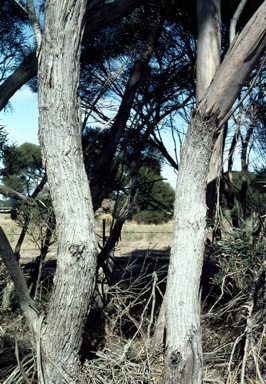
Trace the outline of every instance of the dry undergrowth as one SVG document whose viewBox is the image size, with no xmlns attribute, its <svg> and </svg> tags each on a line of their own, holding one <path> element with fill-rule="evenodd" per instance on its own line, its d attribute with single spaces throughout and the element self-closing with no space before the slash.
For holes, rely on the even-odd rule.
<svg viewBox="0 0 266 384">
<path fill-rule="evenodd" d="M 93 334 L 91 325 L 85 330 L 83 351 L 85 359 L 82 369 L 89 383 L 94 384 L 120 383 L 125 384 L 160 384 L 163 366 L 163 351 L 154 349 L 152 342 L 155 321 L 159 308 L 161 291 L 156 274 L 136 280 L 132 286 L 126 281 L 104 290 L 99 283 L 92 309 L 92 313 L 97 310 L 95 334 Z M 220 304 L 210 305 L 205 303 L 205 310 L 202 316 L 204 363 L 204 376 L 203 383 L 230 384 L 261 384 L 265 382 L 265 358 L 266 332 L 265 325 L 260 328 L 258 324 L 251 330 L 248 326 L 248 316 L 245 308 L 247 304 L 242 294 Z M 1 319 L 0 380 L 1 384 L 24 383 L 23 376 L 18 366 L 18 361 L 22 363 L 27 377 L 33 380 L 35 369 L 34 357 L 31 353 L 30 338 L 21 316 L 17 311 L 15 315 L 10 313 L 7 317 Z M 9 364 L 3 366 L 2 355 L 9 359 Z M 16 346 L 19 350 L 19 360 L 16 356 Z M 258 316 L 254 313 L 253 319 Z"/>
<path fill-rule="evenodd" d="M 82 368 L 90 384 L 122 383 L 141 384 L 160 384 L 163 366 L 163 351 L 153 348 L 152 339 L 155 323 L 162 297 L 162 288 L 157 279 L 160 275 L 151 274 L 139 277 L 131 285 L 125 276 L 123 283 L 108 287 L 103 280 L 98 283 L 92 308 L 92 313 L 96 310 L 97 316 L 93 320 L 97 327 L 93 330 L 92 321 L 85 330 L 82 353 L 85 360 Z M 230 384 L 261 384 L 266 382 L 266 372 L 265 279 L 265 269 L 261 268 L 262 276 L 256 275 L 253 281 L 256 289 L 238 287 L 244 274 L 238 266 L 239 251 L 236 251 L 236 264 L 232 265 L 232 258 L 228 258 L 231 267 L 238 268 L 239 276 L 234 272 L 234 281 L 229 270 L 222 281 L 222 291 L 214 296 L 207 297 L 203 307 L 202 321 L 203 335 L 204 369 L 203 383 Z M 17 363 L 23 364 L 25 376 L 34 384 L 35 366 L 34 357 L 31 352 L 30 337 L 17 309 L 15 313 L 8 311 L 1 315 L 0 340 L 0 383 L 5 384 L 18 384 L 26 382 Z M 143 230 L 142 237 L 134 239 L 131 234 L 131 240 L 139 245 L 142 240 L 145 245 L 144 237 L 148 231 L 148 236 L 159 228 L 155 225 L 152 231 Z M 0 263 L 0 273 L 3 282 L 8 276 Z M 122 237 L 122 242 L 130 231 L 127 228 Z M 9 364 L 4 365 L 4 355 Z M 162 240 L 161 244 L 168 244 Z M 264 265 L 257 263 L 259 267 Z"/>
</svg>

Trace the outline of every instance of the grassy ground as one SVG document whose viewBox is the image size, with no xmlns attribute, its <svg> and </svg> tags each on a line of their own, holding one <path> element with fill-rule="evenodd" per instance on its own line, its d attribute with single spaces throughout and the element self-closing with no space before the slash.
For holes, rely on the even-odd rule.
<svg viewBox="0 0 266 384">
<path fill-rule="evenodd" d="M 158 225 L 153 224 L 149 225 L 143 224 L 139 224 L 135 222 L 126 222 L 123 228 L 120 241 L 117 244 L 115 251 L 115 256 L 119 256 L 124 255 L 131 252 L 135 250 L 146 250 L 159 249 L 163 250 L 169 248 L 171 245 L 172 239 L 173 225 L 173 221 L 168 221 L 170 222 Z M 97 226 L 98 241 L 102 243 L 102 222 L 98 221 L 96 226 Z M 106 224 L 106 236 L 108 236 L 110 228 L 110 222 Z"/>
<path fill-rule="evenodd" d="M 147 341 L 152 334 L 152 328 L 155 322 L 155 312 L 151 312 L 148 308 L 156 307 L 157 299 L 161 297 L 161 291 L 151 278 L 144 276 L 146 284 L 141 285 L 137 280 L 135 286 L 125 287 L 118 284 L 107 288 L 108 300 L 103 300 L 106 306 L 100 307 L 99 318 L 95 321 L 90 323 L 84 334 L 84 350 L 96 351 L 97 359 L 86 359 L 83 369 L 88 378 L 88 383 L 102 384 L 102 374 L 108 383 L 142 383 L 149 382 L 159 384 L 163 363 L 163 355 L 151 348 Z M 258 317 L 258 314 L 265 313 L 265 305 L 258 303 L 258 308 L 254 306 L 254 314 L 245 312 L 245 308 L 250 308 L 250 299 L 248 291 L 225 297 L 220 302 L 204 301 L 202 317 L 204 364 L 204 382 L 235 384 L 243 383 L 240 378 L 241 369 L 245 374 L 246 383 L 260 384 L 265 382 L 265 371 L 263 365 L 266 357 L 265 340 L 265 316 Z M 25 322 L 19 311 L 10 310 L 5 313 L 0 313 L 0 383 L 10 384 L 14 383 L 19 384 L 25 383 L 18 369 L 14 351 L 16 342 L 15 337 L 19 340 L 20 357 L 30 365 L 28 377 L 32 374 L 34 367 L 31 352 L 30 335 L 26 329 Z M 124 226 L 121 238 L 116 247 L 115 256 L 121 256 L 136 250 L 164 250 L 171 246 L 172 236 L 172 222 L 161 225 L 140 225 L 136 223 L 128 222 Z M 6 215 L 0 215 L 0 224 L 5 232 L 13 248 L 14 248 L 22 229 Z M 38 248 L 34 241 L 27 235 L 21 251 L 22 259 L 28 260 L 39 254 Z M 102 242 L 102 221 L 96 223 L 99 244 Z M 17 373 L 16 378 L 8 381 L 1 381 L 2 377 L 13 374 L 15 368 Z M 225 282 L 224 290 L 232 288 L 232 273 Z M 248 337 L 251 330 L 254 337 L 253 344 L 254 348 L 247 348 L 252 339 Z M 98 297 L 96 294 L 92 307 L 97 313 Z M 106 236 L 108 236 L 110 223 L 106 222 Z M 0 261 L 0 278 L 3 266 Z M 128 329 L 133 329 L 133 336 L 129 333 Z M 257 379 L 257 371 L 263 379 Z M 6 279 L 6 273 L 2 273 L 2 277 Z M 153 296 L 153 288 L 158 295 Z M 254 369 L 254 360 L 257 365 Z M 101 290 L 101 295 L 106 294 Z M 55 246 L 53 251 L 55 256 Z"/>
<path fill-rule="evenodd" d="M 171 246 L 172 238 L 173 223 L 170 220 L 170 222 L 158 225 L 150 225 L 140 224 L 133 222 L 126 222 L 123 228 L 120 241 L 118 243 L 115 250 L 115 255 L 118 256 L 126 254 L 135 250 L 167 249 Z M 9 214 L 0 214 L 0 225 L 3 229 L 14 251 L 21 232 L 21 226 L 16 222 L 10 219 Z M 40 242 L 37 233 L 35 240 L 31 236 L 27 235 L 23 243 L 21 251 L 21 256 L 22 260 L 29 260 L 39 255 L 39 250 L 38 246 Z M 103 235 L 103 227 L 102 220 L 98 220 L 96 223 L 97 235 L 98 242 L 101 244 Z M 106 221 L 106 236 L 109 236 L 110 226 L 110 222 Z M 54 257 L 57 249 L 53 247 L 50 253 L 50 257 Z"/>
<path fill-rule="evenodd" d="M 8 214 L 1 214 L 0 217 L 0 225 L 4 231 L 13 249 L 14 250 L 20 235 L 22 227 L 16 222 L 10 219 L 10 215 Z M 37 244 L 28 236 L 27 235 L 22 245 L 21 252 L 21 257 L 24 259 L 31 259 L 39 255 L 39 250 Z"/>
</svg>

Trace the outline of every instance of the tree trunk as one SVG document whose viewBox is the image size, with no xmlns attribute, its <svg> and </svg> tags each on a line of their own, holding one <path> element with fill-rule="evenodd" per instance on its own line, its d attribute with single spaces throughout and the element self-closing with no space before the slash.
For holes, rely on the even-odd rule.
<svg viewBox="0 0 266 384">
<path fill-rule="evenodd" d="M 207 2 L 204 0 L 197 0 L 198 37 L 197 56 L 197 71 L 196 94 L 197 102 L 201 101 L 207 89 L 211 83 L 216 73 L 220 66 L 221 54 L 221 0 L 211 0 Z M 221 132 L 215 144 L 210 163 L 209 171 L 207 179 L 207 196 L 208 218 L 214 221 L 215 217 L 217 203 L 219 183 L 221 172 L 221 167 L 223 147 L 223 134 Z"/>
<path fill-rule="evenodd" d="M 202 362 L 199 294 L 200 278 L 201 274 L 206 233 L 206 179 L 211 155 L 214 144 L 214 136 L 207 134 L 215 127 L 214 119 L 204 120 L 199 113 L 192 120 L 187 133 L 185 144 L 182 149 L 176 194 L 174 228 L 174 236 L 168 276 L 165 309 L 166 313 L 165 366 L 163 378 L 163 383 L 177 383 L 188 384 L 201 382 L 201 372 Z"/>
<path fill-rule="evenodd" d="M 266 0 L 260 7 L 249 21 L 228 53 L 203 97 L 198 104 L 188 130 L 182 151 L 177 183 L 174 222 L 174 237 L 170 261 L 164 305 L 166 322 L 165 327 L 165 363 L 162 383 L 169 384 L 200 384 L 202 379 L 202 361 L 199 292 L 206 234 L 206 180 L 215 140 L 223 123 L 227 121 L 229 111 L 246 79 L 265 50 L 266 44 L 265 26 L 266 8 Z"/>
<path fill-rule="evenodd" d="M 207 1 L 203 0 L 197 0 L 198 41 L 197 52 L 197 72 L 196 93 L 197 103 L 203 98 L 207 88 L 208 88 L 220 66 L 221 52 L 221 19 L 220 0 L 211 0 Z"/>
<path fill-rule="evenodd" d="M 83 161 L 81 141 L 81 132 L 80 109 L 77 97 L 77 91 L 79 80 L 79 69 L 80 47 L 83 25 L 83 18 L 87 1 L 83 0 L 62 2 L 61 0 L 51 0 L 46 2 L 45 21 L 39 58 L 39 137 L 56 219 L 58 242 L 57 268 L 54 280 L 54 288 L 47 315 L 42 327 L 41 348 L 41 362 L 44 382 L 48 384 L 59 383 L 85 383 L 80 367 L 79 354 L 82 338 L 83 327 L 87 314 L 94 283 L 96 267 L 96 256 L 97 252 L 94 227 L 94 219 L 88 182 Z"/>
</svg>

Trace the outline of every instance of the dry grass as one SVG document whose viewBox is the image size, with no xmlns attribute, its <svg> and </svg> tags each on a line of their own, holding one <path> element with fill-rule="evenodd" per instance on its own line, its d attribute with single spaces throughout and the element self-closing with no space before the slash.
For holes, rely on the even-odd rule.
<svg viewBox="0 0 266 384">
<path fill-rule="evenodd" d="M 115 252 L 115 256 L 123 255 L 131 252 L 134 250 L 139 250 L 166 249 L 170 247 L 172 240 L 173 223 L 171 220 L 170 222 L 158 225 L 152 224 L 151 225 L 139 224 L 135 222 L 126 222 L 123 228 L 120 241 L 118 243 Z M 14 251 L 21 232 L 21 225 L 10 219 L 9 214 L 0 214 L 0 225 L 3 229 Z M 27 234 L 21 249 L 21 261 L 29 261 L 38 256 L 39 252 L 40 241 L 33 240 L 30 235 Z M 100 244 L 102 241 L 102 220 L 98 219 L 96 223 L 97 236 Z M 108 236 L 111 222 L 106 219 L 106 236 Z M 54 245 L 50 252 L 50 257 L 55 257 L 56 253 L 56 248 Z"/>
<path fill-rule="evenodd" d="M 158 225 L 152 224 L 139 224 L 135 222 L 126 222 L 124 226 L 121 234 L 121 238 L 116 247 L 115 252 L 115 256 L 119 256 L 124 255 L 136 250 L 146 250 L 159 249 L 163 250 L 171 247 L 173 230 L 173 221 L 168 222 L 163 224 Z M 102 221 L 98 220 L 96 224 L 97 231 L 99 243 L 102 241 Z M 107 221 L 106 224 L 106 236 L 108 236 L 110 229 L 110 225 L 111 223 Z"/>
<path fill-rule="evenodd" d="M 11 217 L 7 214 L 1 214 L 0 217 L 0 225 L 4 231 L 13 249 L 14 250 L 20 235 L 21 231 L 21 226 L 14 221 L 9 218 Z M 39 252 L 37 244 L 33 242 L 29 236 L 27 235 L 22 245 L 21 251 L 21 255 L 22 259 L 31 259 L 34 257 L 38 256 Z"/>
<path fill-rule="evenodd" d="M 141 290 L 137 289 L 135 298 L 132 286 L 126 287 L 118 285 L 116 290 L 108 288 L 108 300 L 104 300 L 107 305 L 100 314 L 105 318 L 102 343 L 94 349 L 96 359 L 86 359 L 83 370 L 90 384 L 104 383 L 131 384 L 147 383 L 160 384 L 163 362 L 162 351 L 154 351 L 149 343 L 156 317 L 155 313 L 151 314 L 150 310 L 153 306 L 153 289 L 157 289 L 152 279 L 145 276 L 145 281 L 151 285 L 150 290 L 144 285 L 142 289 L 147 293 L 147 297 L 143 299 Z M 245 323 L 242 311 L 245 301 L 238 302 L 236 297 L 213 310 L 202 315 L 204 363 L 204 383 L 211 383 L 241 384 L 240 374 L 242 361 L 239 355 L 241 351 L 241 345 L 236 343 L 241 333 L 245 332 Z M 115 256 L 124 255 L 135 250 L 165 249 L 171 246 L 173 226 L 172 222 L 160 225 L 142 225 L 132 222 L 127 222 L 123 229 L 121 239 L 116 247 Z M 5 354 L 9 359 L 8 351 L 14 358 L 14 334 L 18 334 L 21 338 L 20 345 L 22 356 L 25 360 L 25 370 L 29 370 L 29 377 L 34 368 L 31 355 L 27 355 L 29 338 L 24 329 L 17 332 L 21 327 L 21 319 L 20 315 L 9 314 L 10 318 L 5 320 L 0 327 L 0 353 Z M 246 367 L 244 366 L 246 382 L 255 384 L 264 382 L 265 373 L 262 369 L 262 379 L 256 378 L 256 370 L 251 360 L 255 356 L 260 362 L 265 360 L 265 325 L 260 336 L 256 329 L 257 342 L 256 347 L 256 355 L 248 356 Z M 13 248 L 22 229 L 5 215 L 0 215 L 0 224 L 6 233 Z M 38 248 L 27 235 L 22 248 L 22 258 L 38 256 Z M 10 380 L 4 384 L 23 383 L 20 373 L 16 367 L 16 361 L 14 361 L 5 369 L 9 376 Z M 102 220 L 97 220 L 96 225 L 100 243 L 101 242 L 102 230 Z M 131 322 L 135 328 L 133 336 L 125 336 L 124 331 L 125 327 L 132 327 Z M 106 236 L 108 236 L 110 222 L 106 221 Z M 131 313 L 136 303 L 137 315 Z M 143 308 L 139 313 L 139 303 Z M 97 322 L 97 330 L 99 333 L 99 326 Z M 88 329 L 91 336 L 92 331 Z M 25 345 L 25 356 L 23 349 Z M 122 287 L 126 291 L 121 291 Z M 261 350 L 257 349 L 261 345 Z"/>
<path fill-rule="evenodd" d="M 22 263 L 25 263 L 31 261 L 37 257 L 40 253 L 41 240 L 38 235 L 36 231 L 35 232 L 36 234 L 35 239 L 27 233 L 22 245 L 20 252 L 20 259 Z M 17 222 L 10 219 L 10 214 L 0 214 L 0 225 L 4 231 L 8 239 L 13 250 L 14 251 L 18 240 L 21 233 L 22 229 L 21 225 Z M 56 253 L 56 246 L 52 246 L 49 252 L 49 258 L 55 257 Z"/>
</svg>

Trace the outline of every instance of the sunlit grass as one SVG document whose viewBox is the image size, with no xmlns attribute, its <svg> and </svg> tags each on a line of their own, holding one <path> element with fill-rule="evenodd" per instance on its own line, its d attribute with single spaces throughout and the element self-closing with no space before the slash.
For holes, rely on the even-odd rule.
<svg viewBox="0 0 266 384">
<path fill-rule="evenodd" d="M 161 249 L 170 248 L 172 241 L 173 223 L 172 221 L 162 224 L 157 225 L 153 224 L 139 224 L 135 222 L 128 221 L 124 224 L 119 242 L 117 243 L 115 255 L 121 255 L 130 252 L 137 249 Z M 98 241 L 101 243 L 103 234 L 103 224 L 102 220 L 97 220 L 96 224 Z M 106 220 L 105 225 L 105 235 L 108 236 L 109 234 L 111 222 Z"/>
</svg>

